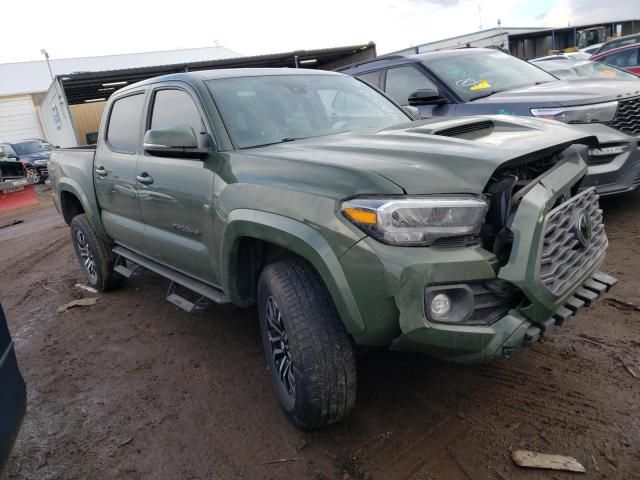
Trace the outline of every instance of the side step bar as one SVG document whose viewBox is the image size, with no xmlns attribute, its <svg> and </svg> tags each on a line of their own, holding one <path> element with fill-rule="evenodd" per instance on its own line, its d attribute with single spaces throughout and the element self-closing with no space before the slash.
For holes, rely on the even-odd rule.
<svg viewBox="0 0 640 480">
<path fill-rule="evenodd" d="M 231 303 L 229 298 L 220 290 L 205 284 L 147 258 L 121 246 L 116 246 L 112 251 L 117 257 L 115 271 L 128 278 L 132 276 L 138 268 L 142 267 L 172 281 L 167 296 L 167 300 L 182 309 L 190 313 L 206 308 L 212 302 L 219 304 L 227 304 Z M 196 302 L 192 302 L 176 293 L 176 285 L 181 286 L 201 296 Z M 134 264 L 133 267 L 122 263 L 119 259 L 124 259 Z"/>
</svg>

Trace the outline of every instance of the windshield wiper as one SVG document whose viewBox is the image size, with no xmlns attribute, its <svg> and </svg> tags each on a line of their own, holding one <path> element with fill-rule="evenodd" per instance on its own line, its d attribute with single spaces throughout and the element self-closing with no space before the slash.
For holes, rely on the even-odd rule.
<svg viewBox="0 0 640 480">
<path fill-rule="evenodd" d="M 475 97 L 474 97 L 470 100 L 473 101 L 479 99 L 488 97 L 501 92 L 505 90 L 496 90 L 489 93 Z"/>
<path fill-rule="evenodd" d="M 285 137 L 279 141 L 262 144 L 250 146 L 248 147 L 242 147 L 243 149 L 246 148 L 253 148 L 264 147 L 278 144 L 291 142 L 308 138 L 312 138 L 310 137 Z"/>
</svg>

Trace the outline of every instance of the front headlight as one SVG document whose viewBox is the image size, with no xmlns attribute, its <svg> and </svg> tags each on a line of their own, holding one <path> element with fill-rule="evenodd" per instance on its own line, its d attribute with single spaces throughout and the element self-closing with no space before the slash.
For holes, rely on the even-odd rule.
<svg viewBox="0 0 640 480">
<path fill-rule="evenodd" d="M 612 102 L 602 103 L 582 106 L 532 109 L 530 111 L 533 116 L 561 121 L 565 123 L 576 123 L 580 124 L 587 123 L 600 123 L 609 122 L 614 119 L 618 105 L 617 100 Z"/>
<path fill-rule="evenodd" d="M 438 239 L 446 237 L 453 237 L 479 234 L 488 206 L 483 196 L 463 195 L 450 196 L 441 195 L 442 196 L 386 197 L 360 197 L 344 201 L 340 207 L 344 216 L 369 235 L 386 244 L 410 246 L 428 246 Z"/>
</svg>

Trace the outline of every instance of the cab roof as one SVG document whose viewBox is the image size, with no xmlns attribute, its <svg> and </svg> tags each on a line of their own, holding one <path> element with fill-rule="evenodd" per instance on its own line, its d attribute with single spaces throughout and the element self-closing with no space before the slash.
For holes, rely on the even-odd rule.
<svg viewBox="0 0 640 480">
<path fill-rule="evenodd" d="M 220 79 L 265 76 L 284 76 L 307 75 L 344 75 L 333 71 L 310 69 L 282 68 L 232 68 L 228 69 L 215 69 L 181 73 L 176 73 L 159 76 L 147 79 L 127 86 L 118 90 L 118 94 L 134 88 L 163 81 L 183 81 L 189 83 Z"/>
</svg>

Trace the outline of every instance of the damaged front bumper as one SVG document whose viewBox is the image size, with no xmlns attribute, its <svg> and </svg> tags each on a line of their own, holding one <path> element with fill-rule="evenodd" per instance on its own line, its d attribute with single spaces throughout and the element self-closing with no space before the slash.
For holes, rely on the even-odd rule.
<svg viewBox="0 0 640 480">
<path fill-rule="evenodd" d="M 577 314 L 582 308 L 589 307 L 605 293 L 617 283 L 617 279 L 609 275 L 602 272 L 596 272 L 591 279 L 586 282 L 568 299 L 564 305 L 560 306 L 553 316 L 541 322 L 532 323 L 525 333 L 523 342 L 523 346 L 528 346 L 538 341 L 546 334 L 548 334 L 555 325 L 561 326 L 571 317 Z"/>
<path fill-rule="evenodd" d="M 604 260 L 607 243 L 595 189 L 588 189 L 568 199 L 567 194 L 585 174 L 587 166 L 579 156 L 575 156 L 543 176 L 521 199 L 511 225 L 514 241 L 508 262 L 500 268 L 494 255 L 480 247 L 436 248 L 403 248 L 384 245 L 366 237 L 344 254 L 340 260 L 366 324 L 366 330 L 353 335 L 357 343 L 368 345 L 391 345 L 392 349 L 423 352 L 445 360 L 466 363 L 485 361 L 494 357 L 510 356 L 519 348 L 537 341 L 555 325 L 561 324 L 583 307 L 589 306 L 617 282 L 614 278 L 599 271 Z M 477 285 L 495 286 L 498 281 L 516 287 L 521 294 L 521 301 L 483 323 L 470 314 L 461 321 L 450 323 L 434 321 L 427 311 L 426 300 L 432 287 L 469 290 L 477 306 L 482 294 L 475 290 Z"/>
</svg>

